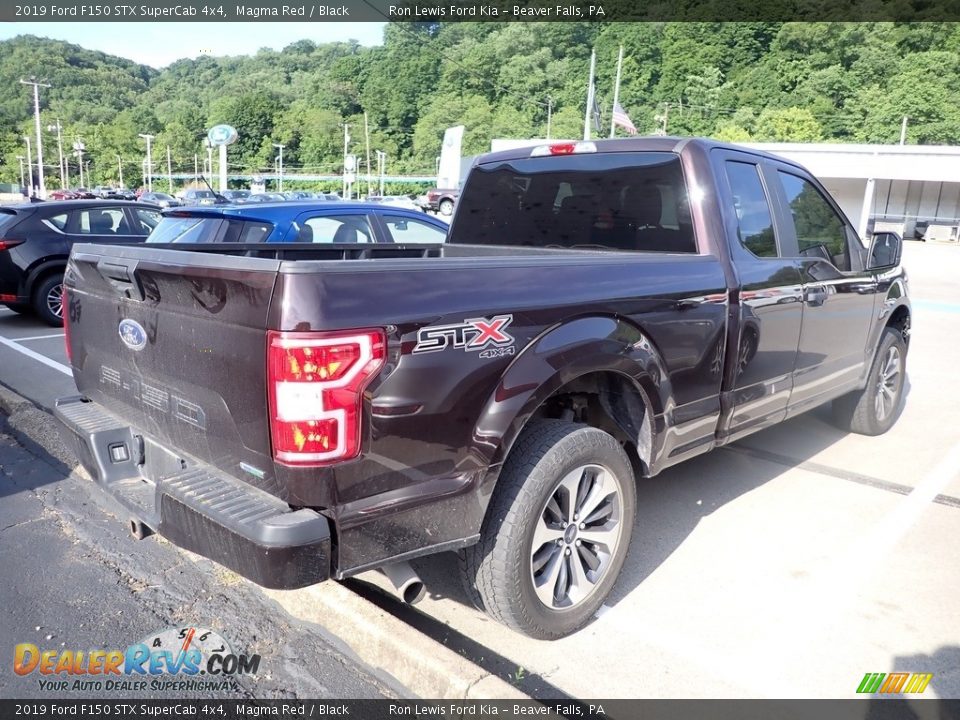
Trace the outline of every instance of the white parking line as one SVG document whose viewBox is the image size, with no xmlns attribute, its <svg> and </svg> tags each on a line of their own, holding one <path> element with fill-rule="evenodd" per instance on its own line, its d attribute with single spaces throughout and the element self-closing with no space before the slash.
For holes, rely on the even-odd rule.
<svg viewBox="0 0 960 720">
<path fill-rule="evenodd" d="M 72 378 L 73 374 L 71 368 L 64 365 L 17 343 L 5 337 L 0 336 L 0 343 L 37 361 Z"/>
<path fill-rule="evenodd" d="M 63 338 L 65 333 L 55 333 L 52 334 L 33 336 L 16 338 L 14 341 L 20 343 L 28 341 L 48 339 L 57 338 Z"/>
</svg>

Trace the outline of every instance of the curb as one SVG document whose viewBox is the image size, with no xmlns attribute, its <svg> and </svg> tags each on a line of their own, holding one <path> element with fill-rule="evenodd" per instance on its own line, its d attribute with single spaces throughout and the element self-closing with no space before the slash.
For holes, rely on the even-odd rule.
<svg viewBox="0 0 960 720">
<path fill-rule="evenodd" d="M 493 675 L 429 637 L 417 631 L 339 583 L 328 582 L 298 590 L 261 590 L 265 595 L 274 600 L 289 614 L 298 619 L 320 625 L 344 642 L 364 662 L 388 673 L 417 696 L 434 699 L 461 700 L 532 700 L 526 695 L 497 676 Z"/>
<path fill-rule="evenodd" d="M 508 683 L 424 634 L 412 628 L 338 582 L 328 582 L 298 590 L 279 591 L 256 587 L 295 619 L 318 624 L 346 645 L 364 663 L 391 676 L 412 693 L 422 698 L 457 700 L 528 700 L 532 699 Z M 78 463 L 74 454 L 62 441 L 57 422 L 53 416 L 4 386 L 0 385 L 0 412 L 6 413 L 9 426 L 44 450 L 69 469 L 89 477 Z"/>
<path fill-rule="evenodd" d="M 51 414 L 0 383 L 0 412 L 6 413 L 9 426 L 71 470 L 89 478 L 85 470 L 79 465 L 75 453 L 64 443 L 59 430 L 59 424 Z"/>
</svg>

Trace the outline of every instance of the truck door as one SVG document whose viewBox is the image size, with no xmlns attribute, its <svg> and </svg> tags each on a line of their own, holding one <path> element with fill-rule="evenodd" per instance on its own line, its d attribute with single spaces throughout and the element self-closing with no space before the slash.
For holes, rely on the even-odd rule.
<svg viewBox="0 0 960 720">
<path fill-rule="evenodd" d="M 727 235 L 730 239 L 730 255 L 737 273 L 738 283 L 731 306 L 739 316 L 734 335 L 728 337 L 728 365 L 724 381 L 732 407 L 725 426 L 719 429 L 723 440 L 730 440 L 780 421 L 785 418 L 800 337 L 802 312 L 802 284 L 796 260 L 787 256 L 778 217 L 776 197 L 769 185 L 769 175 L 762 167 L 763 157 L 723 150 L 718 152 L 721 168 L 718 188 L 728 196 L 724 200 Z"/>
<path fill-rule="evenodd" d="M 789 416 L 798 414 L 858 386 L 873 355 L 868 341 L 877 301 L 878 285 L 874 272 L 865 269 L 866 259 L 864 249 L 851 225 L 836 204 L 811 176 L 795 166 L 777 163 L 770 166 L 771 183 L 780 195 L 784 214 L 784 239 L 798 265 L 803 285 L 803 318 L 792 393 L 789 404 Z"/>
</svg>

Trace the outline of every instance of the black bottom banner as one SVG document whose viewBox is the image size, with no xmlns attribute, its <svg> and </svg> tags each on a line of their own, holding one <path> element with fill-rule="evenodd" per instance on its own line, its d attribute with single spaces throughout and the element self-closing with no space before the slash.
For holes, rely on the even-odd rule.
<svg viewBox="0 0 960 720">
<path fill-rule="evenodd" d="M 499 718 L 503 720 L 538 717 L 583 720 L 854 720 L 960 720 L 960 700 L 908 700 L 893 698 L 866 698 L 854 700 L 621 700 L 553 701 L 413 700 L 133 700 L 107 702 L 100 700 L 0 700 L 0 719 L 25 718 L 44 720 L 51 718 L 110 718 L 114 720 L 140 720 L 144 718 L 216 719 L 277 718 L 296 720 L 303 718 L 357 718 L 363 720 L 395 720 L 399 718 Z"/>
</svg>

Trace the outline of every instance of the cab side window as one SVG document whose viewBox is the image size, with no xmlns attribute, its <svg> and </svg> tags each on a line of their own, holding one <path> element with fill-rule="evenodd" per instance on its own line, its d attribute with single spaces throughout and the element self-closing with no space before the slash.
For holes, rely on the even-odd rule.
<svg viewBox="0 0 960 720">
<path fill-rule="evenodd" d="M 777 174 L 782 185 L 795 227 L 800 255 L 806 258 L 817 258 L 829 262 L 841 271 L 850 271 L 851 265 L 846 224 L 820 192 L 812 183 L 798 176 L 778 170 Z"/>
<path fill-rule="evenodd" d="M 758 258 L 778 258 L 778 251 L 771 212 L 757 166 L 751 163 L 726 161 L 726 171 L 734 200 L 734 206 L 738 221 L 738 239 L 743 246 Z"/>
</svg>

